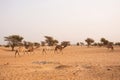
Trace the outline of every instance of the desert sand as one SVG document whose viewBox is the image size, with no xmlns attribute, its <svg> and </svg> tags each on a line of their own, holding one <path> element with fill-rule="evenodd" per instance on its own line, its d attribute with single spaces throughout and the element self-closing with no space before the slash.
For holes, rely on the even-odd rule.
<svg viewBox="0 0 120 80">
<path fill-rule="evenodd" d="M 113 51 L 106 49 L 108 48 L 102 47 L 93 47 L 87 48 L 86 46 L 80 47 L 82 46 L 68 46 L 63 50 L 63 54 L 59 53 L 58 54 L 56 53 L 55 55 L 54 51 L 47 51 L 46 55 L 42 53 L 42 49 L 41 47 L 35 50 L 35 52 L 33 53 L 26 54 L 20 53 L 20 56 L 16 56 L 16 58 L 15 59 L 14 52 L 9 50 L 12 50 L 9 48 L 0 47 L 0 80 L 120 80 L 120 47 L 115 47 L 115 50 Z"/>
</svg>

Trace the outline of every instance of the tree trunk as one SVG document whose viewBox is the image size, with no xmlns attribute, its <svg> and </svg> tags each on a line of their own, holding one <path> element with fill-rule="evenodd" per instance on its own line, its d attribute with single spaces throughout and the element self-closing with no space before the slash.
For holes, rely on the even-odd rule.
<svg viewBox="0 0 120 80">
<path fill-rule="evenodd" d="M 14 46 L 11 46 L 12 50 L 13 52 L 14 50 Z"/>
</svg>

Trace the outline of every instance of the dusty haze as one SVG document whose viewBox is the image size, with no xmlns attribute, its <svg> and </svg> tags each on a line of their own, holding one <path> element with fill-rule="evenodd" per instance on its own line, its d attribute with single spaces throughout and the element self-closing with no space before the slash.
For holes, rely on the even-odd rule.
<svg viewBox="0 0 120 80">
<path fill-rule="evenodd" d="M 120 22 L 119 24 L 120 18 L 120 0 L 83 0 L 85 1 L 77 0 L 43 0 L 45 1 L 39 0 L 19 0 L 21 1 L 15 0 L 0 0 L 0 44 L 4 44 L 4 37 L 9 35 L 16 34 L 23 36 L 25 40 L 32 41 L 40 41 L 44 39 L 43 36 L 48 35 L 48 36 L 52 36 L 61 41 L 66 40 L 68 40 L 74 43 L 78 41 L 84 41 L 87 37 L 91 37 L 97 41 L 102 37 L 104 37 L 111 41 L 115 41 L 116 42 L 120 41 L 120 36 L 119 38 L 120 32 Z"/>
</svg>

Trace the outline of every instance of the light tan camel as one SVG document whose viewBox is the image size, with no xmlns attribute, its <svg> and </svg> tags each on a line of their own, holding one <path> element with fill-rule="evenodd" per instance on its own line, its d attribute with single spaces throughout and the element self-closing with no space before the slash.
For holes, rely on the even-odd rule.
<svg viewBox="0 0 120 80">
<path fill-rule="evenodd" d="M 47 51 L 51 51 L 54 50 L 53 46 L 44 46 L 42 50 L 42 53 L 47 53 Z"/>
<path fill-rule="evenodd" d="M 27 49 L 23 46 L 17 46 L 19 47 L 15 49 L 15 58 L 17 54 L 20 56 L 20 53 L 25 53 L 23 54 L 28 53 L 28 49 Z"/>
<path fill-rule="evenodd" d="M 15 51 L 15 58 L 17 54 L 20 56 L 20 53 L 25 53 L 23 54 L 27 53 L 27 55 L 29 51 L 30 53 L 33 52 L 34 54 L 34 48 L 31 46 L 30 45 L 27 49 L 23 46 L 18 46 L 18 47 Z"/>
</svg>

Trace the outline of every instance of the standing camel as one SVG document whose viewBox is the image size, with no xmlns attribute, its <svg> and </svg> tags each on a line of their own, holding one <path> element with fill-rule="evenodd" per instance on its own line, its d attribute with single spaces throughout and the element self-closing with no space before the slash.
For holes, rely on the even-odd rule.
<svg viewBox="0 0 120 80">
<path fill-rule="evenodd" d="M 63 54 L 62 50 L 66 47 L 68 46 L 66 45 L 61 46 L 63 45 L 56 45 L 55 49 L 53 49 L 55 50 L 53 51 L 58 53 L 58 49 L 61 53 L 62 51 L 62 55 Z"/>
<path fill-rule="evenodd" d="M 19 46 L 15 51 L 15 58 L 17 54 L 20 56 L 20 53 L 25 53 L 23 54 L 28 53 L 28 49 L 27 49 L 23 46 Z"/>
<path fill-rule="evenodd" d="M 108 44 L 106 47 L 109 49 L 114 50 L 114 48 L 112 44 Z"/>
<path fill-rule="evenodd" d="M 51 51 L 54 50 L 53 46 L 44 46 L 42 50 L 42 53 L 47 53 L 47 51 Z"/>
<path fill-rule="evenodd" d="M 34 47 L 33 46 L 30 46 L 27 48 L 28 52 L 32 53 L 31 52 L 35 53 L 34 52 Z"/>
<path fill-rule="evenodd" d="M 23 54 L 27 53 L 27 55 L 29 51 L 30 53 L 35 51 L 34 50 L 33 46 L 28 46 L 30 47 L 26 48 L 23 46 L 19 46 L 15 51 L 15 58 L 17 54 L 20 56 L 20 53 L 25 53 Z"/>
</svg>

